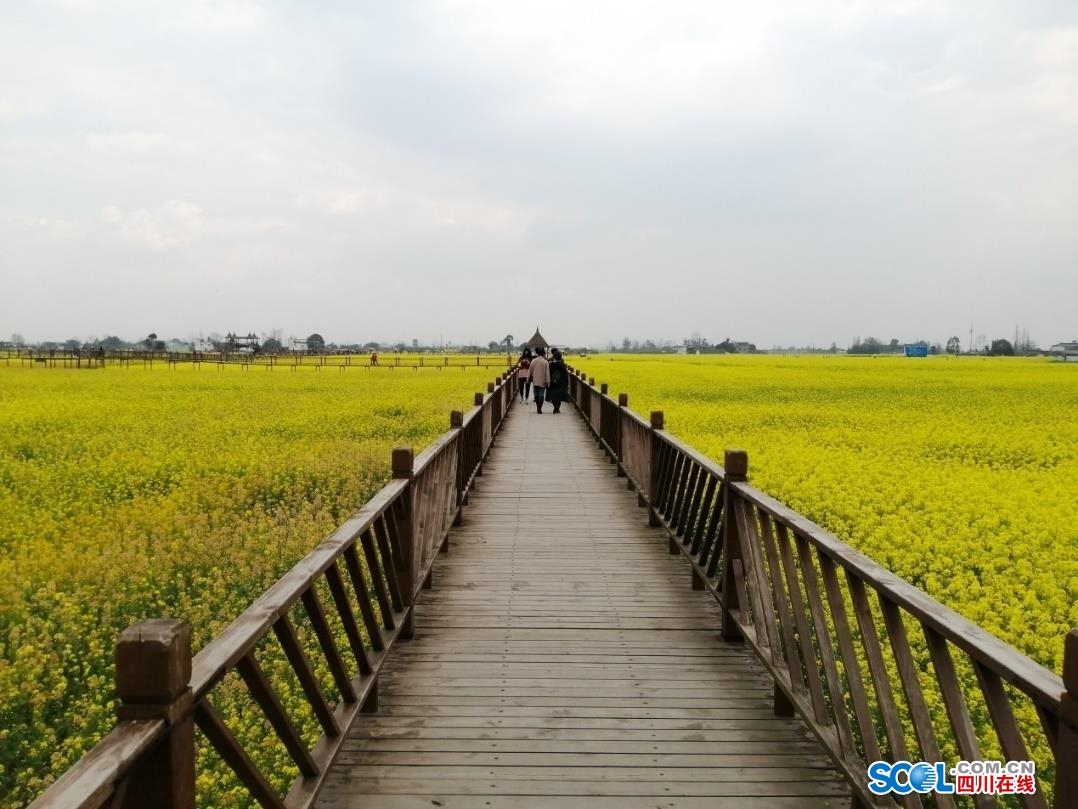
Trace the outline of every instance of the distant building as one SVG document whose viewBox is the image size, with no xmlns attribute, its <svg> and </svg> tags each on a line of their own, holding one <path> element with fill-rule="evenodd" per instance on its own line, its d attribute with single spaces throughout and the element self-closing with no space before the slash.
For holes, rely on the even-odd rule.
<svg viewBox="0 0 1078 809">
<path fill-rule="evenodd" d="M 307 352 L 308 348 L 307 339 L 303 338 L 290 337 L 288 343 L 288 350 L 292 352 Z"/>
<path fill-rule="evenodd" d="M 253 333 L 243 336 L 229 332 L 226 336 L 225 343 L 227 350 L 242 353 L 254 353 L 259 347 L 259 337 Z"/>
<path fill-rule="evenodd" d="M 533 352 L 538 348 L 542 347 L 545 351 L 549 350 L 549 345 L 545 338 L 541 334 L 537 326 L 535 334 L 525 345 L 530 348 Z"/>
<path fill-rule="evenodd" d="M 1056 357 L 1062 361 L 1078 361 L 1078 340 L 1075 341 L 1063 342 L 1052 345 L 1048 350 L 1051 355 Z"/>
</svg>

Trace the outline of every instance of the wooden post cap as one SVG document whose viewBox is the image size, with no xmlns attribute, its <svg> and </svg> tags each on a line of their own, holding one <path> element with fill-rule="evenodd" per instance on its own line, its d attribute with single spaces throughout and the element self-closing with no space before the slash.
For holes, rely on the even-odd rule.
<svg viewBox="0 0 1078 809">
<path fill-rule="evenodd" d="M 1078 701 L 1078 628 L 1074 628 L 1065 636 L 1062 678 L 1067 692 Z"/>
<path fill-rule="evenodd" d="M 748 470 L 748 461 L 747 452 L 736 449 L 726 449 L 724 455 L 724 470 L 727 478 L 735 480 L 743 480 L 747 478 Z"/>
<path fill-rule="evenodd" d="M 619 406 L 624 407 L 628 406 L 629 400 L 628 394 L 624 393 L 619 393 L 618 398 L 618 402 Z"/>
<path fill-rule="evenodd" d="M 458 428 L 463 426 L 463 415 L 462 411 L 454 410 L 450 414 L 450 428 Z"/>
<path fill-rule="evenodd" d="M 125 703 L 162 704 L 174 701 L 188 689 L 191 675 L 191 627 L 181 619 L 160 618 L 142 620 L 124 630 L 121 634 L 115 650 L 117 696 Z"/>
<path fill-rule="evenodd" d="M 412 448 L 400 447 L 392 449 L 392 474 L 395 479 L 412 477 L 414 461 L 414 453 Z"/>
<path fill-rule="evenodd" d="M 488 383 L 487 386 L 487 393 L 493 393 L 495 390 L 495 384 L 493 383 Z"/>
<path fill-rule="evenodd" d="M 595 385 L 595 381 L 594 377 L 590 377 L 588 380 L 588 385 L 594 387 Z"/>
<path fill-rule="evenodd" d="M 603 382 L 600 386 L 600 390 L 601 394 L 606 395 L 608 392 L 608 384 Z"/>
<path fill-rule="evenodd" d="M 476 392 L 474 396 L 474 406 L 481 406 L 483 403 L 484 394 L 480 392 Z"/>
<path fill-rule="evenodd" d="M 653 429 L 660 430 L 664 429 L 664 413 L 661 411 L 651 411 L 650 418 L 650 424 Z"/>
</svg>

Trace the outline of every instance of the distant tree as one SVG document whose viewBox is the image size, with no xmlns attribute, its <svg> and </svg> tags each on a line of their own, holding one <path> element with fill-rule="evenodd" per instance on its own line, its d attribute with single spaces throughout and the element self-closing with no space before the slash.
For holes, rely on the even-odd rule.
<svg viewBox="0 0 1078 809">
<path fill-rule="evenodd" d="M 20 347 L 25 345 L 25 339 L 23 335 L 19 333 L 12 333 L 10 341 L 15 347 Z"/>
<path fill-rule="evenodd" d="M 502 339 L 501 343 L 506 347 L 507 351 L 511 351 L 514 343 L 514 338 L 512 334 L 508 334 Z"/>
<path fill-rule="evenodd" d="M 946 347 L 947 353 L 957 356 L 961 350 L 961 339 L 957 336 L 952 336 L 947 340 Z"/>
<path fill-rule="evenodd" d="M 1001 338 L 992 341 L 988 353 L 993 356 L 1014 356 L 1015 352 L 1014 348 L 1010 341 Z"/>
<path fill-rule="evenodd" d="M 828 351 L 832 354 L 837 354 L 839 349 L 836 342 L 832 342 L 832 343 Z"/>
<path fill-rule="evenodd" d="M 96 341 L 95 343 L 95 347 L 102 348 L 110 351 L 119 350 L 127 347 L 127 343 L 116 335 L 111 335 Z"/>
<path fill-rule="evenodd" d="M 499 350 L 502 344 L 496 341 L 490 341 L 487 347 L 490 352 L 494 352 Z M 506 347 L 511 350 L 511 342 Z"/>
<path fill-rule="evenodd" d="M 320 353 L 324 351 L 326 344 L 323 336 L 317 333 L 313 333 L 307 337 L 307 343 L 308 351 L 312 353 Z"/>
<path fill-rule="evenodd" d="M 156 333 L 150 333 L 143 341 L 144 346 L 148 350 L 154 350 L 154 345 L 158 338 Z"/>
<path fill-rule="evenodd" d="M 65 341 L 64 348 L 69 351 L 74 352 L 78 350 L 81 346 L 81 341 L 75 338 L 72 338 Z"/>
<path fill-rule="evenodd" d="M 890 353 L 898 353 L 900 346 L 900 341 L 896 338 L 892 338 L 888 345 L 888 349 Z"/>
<path fill-rule="evenodd" d="M 268 354 L 279 354 L 283 349 L 283 345 L 279 339 L 271 336 L 264 340 L 261 346 L 261 352 Z"/>
<path fill-rule="evenodd" d="M 847 351 L 848 354 L 877 354 L 882 353 L 886 346 L 879 340 L 873 337 L 869 337 L 864 340 L 855 337 L 853 345 Z"/>
<path fill-rule="evenodd" d="M 419 342 L 418 339 L 414 338 L 412 340 L 412 346 L 413 350 L 418 350 L 419 346 Z"/>
<path fill-rule="evenodd" d="M 398 342 L 394 347 L 397 353 L 405 352 L 406 348 L 406 344 L 402 342 Z"/>
<path fill-rule="evenodd" d="M 632 340 L 628 337 L 624 337 L 622 343 L 622 349 L 620 350 L 627 352 L 632 348 Z"/>
</svg>

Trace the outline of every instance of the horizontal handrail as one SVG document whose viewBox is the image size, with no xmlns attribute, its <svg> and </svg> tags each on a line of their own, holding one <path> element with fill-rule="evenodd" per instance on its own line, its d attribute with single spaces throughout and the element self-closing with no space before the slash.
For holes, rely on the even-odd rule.
<svg viewBox="0 0 1078 809">
<path fill-rule="evenodd" d="M 117 648 L 117 690 L 121 701 L 117 726 L 30 805 L 35 809 L 91 809 L 99 806 L 178 809 L 193 807 L 195 784 L 195 724 L 261 805 L 305 808 L 312 803 L 350 725 L 360 713 L 377 710 L 379 672 L 394 641 L 414 635 L 413 602 L 420 588 L 428 586 L 438 550 L 447 550 L 450 525 L 460 521 L 468 483 L 481 469 L 482 462 L 513 401 L 514 376 L 503 372 L 468 414 L 452 413 L 450 429 L 415 457 L 410 449 L 394 450 L 392 480 L 266 591 L 196 655 L 191 655 L 189 626 L 173 618 L 142 621 L 125 631 Z M 230 731 L 210 699 L 229 672 L 237 672 L 301 773 L 285 796 L 278 795 L 269 779 Z M 309 748 L 255 655 L 268 653 L 259 645 L 275 634 L 277 646 L 298 680 L 323 736 Z M 293 612 L 300 605 L 309 642 L 301 639 Z M 327 671 L 337 696 L 326 691 L 315 670 Z M 332 614 L 344 634 L 337 637 L 326 617 Z"/>
</svg>

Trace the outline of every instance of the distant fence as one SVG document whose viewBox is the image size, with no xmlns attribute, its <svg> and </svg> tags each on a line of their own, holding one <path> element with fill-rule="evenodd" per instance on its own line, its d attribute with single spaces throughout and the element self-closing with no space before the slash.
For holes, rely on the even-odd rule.
<svg viewBox="0 0 1078 809">
<path fill-rule="evenodd" d="M 113 730 L 32 804 L 33 809 L 190 809 L 194 806 L 196 726 L 260 805 L 267 807 L 310 807 L 355 717 L 377 709 L 379 672 L 394 641 L 414 635 L 413 605 L 420 588 L 430 587 L 432 566 L 439 551 L 448 551 L 449 527 L 459 521 L 473 483 L 514 399 L 515 377 L 507 371 L 475 397 L 473 409 L 450 415 L 450 430 L 415 457 L 410 448 L 392 451 L 393 480 L 192 658 L 190 627 L 179 619 L 146 619 L 124 631 L 115 650 L 120 719 Z M 236 672 L 301 773 L 286 796 L 279 796 L 210 701 L 216 689 L 231 672 Z M 324 733 L 312 749 L 305 743 L 273 682 L 256 659 L 273 636 Z M 316 668 L 328 668 L 337 694 L 326 694 L 315 673 Z M 300 638 L 314 634 L 320 656 L 313 661 Z M 348 648 L 340 647 L 331 625 L 342 627 Z M 320 588 L 331 596 L 329 606 L 319 594 Z"/>
<path fill-rule="evenodd" d="M 233 352 L 184 352 L 92 349 L 84 351 L 0 350 L 0 362 L 7 366 L 57 368 L 152 367 L 156 365 L 175 367 L 182 365 L 235 366 L 291 369 L 312 368 L 319 370 L 330 368 L 345 370 L 351 368 L 382 369 L 407 368 L 417 370 L 423 368 L 435 369 L 456 368 L 506 368 L 515 366 L 516 361 L 512 356 L 495 353 L 471 355 L 451 354 L 380 354 L 376 362 L 368 354 L 324 354 L 302 353 L 260 354 Z"/>
<path fill-rule="evenodd" d="M 1038 775 L 1054 788 L 1054 807 L 1078 809 L 1078 628 L 1066 636 L 1063 679 L 846 545 L 830 533 L 747 483 L 748 455 L 738 450 L 727 450 L 723 467 L 664 431 L 663 412 L 653 412 L 647 422 L 628 408 L 628 395 L 611 398 L 606 387 L 572 369 L 569 390 L 583 418 L 648 511 L 650 524 L 666 529 L 671 553 L 682 553 L 691 563 L 693 589 L 710 590 L 722 605 L 722 638 L 748 642 L 775 681 L 775 714 L 799 714 L 826 747 L 864 806 L 891 802 L 868 792 L 866 768 L 874 760 L 942 762 L 941 741 L 968 762 L 985 757 L 970 712 L 986 721 L 1007 761 L 1030 761 L 1030 751 L 1013 709 L 1016 701 L 1032 707 L 1040 724 L 1033 743 L 1050 749 L 1055 767 Z M 1039 788 L 1036 794 L 1015 796 L 1022 807 L 1048 807 L 1046 795 Z M 956 807 L 953 796 L 932 794 L 936 807 Z M 898 799 L 904 807 L 921 807 L 920 797 L 915 792 Z M 999 805 L 991 796 L 976 796 L 977 809 Z"/>
</svg>

